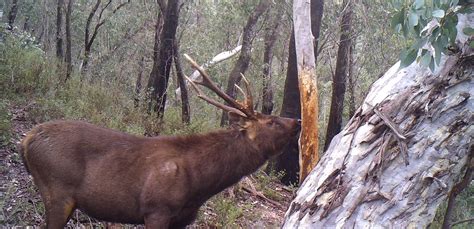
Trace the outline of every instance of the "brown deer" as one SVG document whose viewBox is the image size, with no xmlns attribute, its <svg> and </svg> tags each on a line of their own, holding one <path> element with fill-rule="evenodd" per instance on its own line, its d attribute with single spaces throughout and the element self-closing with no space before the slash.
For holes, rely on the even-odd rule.
<svg viewBox="0 0 474 229">
<path fill-rule="evenodd" d="M 300 124 L 298 120 L 260 114 L 253 110 L 251 91 L 247 80 L 243 78 L 248 92 L 243 103 L 231 98 L 216 86 L 204 70 L 187 56 L 191 64 L 202 74 L 202 81 L 193 81 L 188 79 L 200 98 L 229 112 L 231 117 L 236 121 L 231 128 L 203 134 L 184 136 L 139 137 L 78 121 L 54 121 L 41 124 L 32 129 L 23 140 L 20 147 L 25 165 L 31 174 L 45 204 L 47 228 L 61 228 L 65 226 L 73 211 L 79 209 L 91 216 L 101 220 L 120 223 L 143 224 L 148 228 L 182 228 L 193 222 L 201 205 L 211 197 L 237 182 L 243 177 L 254 172 L 271 157 L 277 155 L 292 137 L 296 136 Z M 197 84 L 209 88 L 230 105 L 219 103 L 203 94 Z"/>
</svg>

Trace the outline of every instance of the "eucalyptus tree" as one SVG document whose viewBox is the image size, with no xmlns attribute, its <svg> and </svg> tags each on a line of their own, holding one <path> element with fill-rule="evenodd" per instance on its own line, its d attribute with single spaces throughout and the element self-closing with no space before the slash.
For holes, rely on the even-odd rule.
<svg viewBox="0 0 474 229">
<path fill-rule="evenodd" d="M 163 120 L 167 95 L 168 82 L 173 61 L 173 56 L 176 31 L 178 26 L 180 5 L 180 1 L 160 1 L 160 7 L 163 11 L 163 23 L 161 31 L 155 31 L 160 34 L 159 36 L 159 51 L 153 55 L 158 55 L 158 59 L 154 58 L 153 66 L 148 83 L 148 89 L 151 90 L 150 95 L 149 110 L 153 110 L 157 115 L 158 119 L 161 121 Z M 155 45 L 156 43 L 156 37 L 155 35 Z M 158 30 L 159 26 L 156 27 Z"/>
<path fill-rule="evenodd" d="M 288 49 L 287 72 L 284 87 L 282 107 L 280 114 L 281 117 L 297 118 L 297 119 L 301 118 L 300 90 L 298 84 L 298 74 L 294 33 L 292 31 Z M 292 139 L 279 156 L 270 164 L 273 170 L 284 173 L 281 180 L 286 185 L 297 184 L 299 180 L 299 176 L 298 176 L 300 168 L 298 139 Z M 324 0 L 311 0 L 310 4 L 311 22 L 311 31 L 314 38 L 314 57 L 315 65 L 317 65 L 317 59 L 320 52 L 319 50 L 320 40 L 320 34 L 322 23 L 324 4 Z"/>
<path fill-rule="evenodd" d="M 407 35 L 413 33 L 415 42 L 402 53 L 400 61 L 394 65 L 373 85 L 362 105 L 340 133 L 336 135 L 319 163 L 297 192 L 297 196 L 286 213 L 283 228 L 310 227 L 425 227 L 431 223 L 441 202 L 472 178 L 472 169 L 474 146 L 472 142 L 474 134 L 472 123 L 474 108 L 472 97 L 472 84 L 474 69 L 472 42 L 474 14 L 470 12 L 473 6 L 468 3 L 455 1 L 434 2 L 416 1 L 394 1 L 396 10 L 392 24 L 398 30 Z"/>
<path fill-rule="evenodd" d="M 8 15 L 8 26 L 7 28 L 11 30 L 13 29 L 14 25 L 13 25 L 15 21 L 18 11 L 18 0 L 13 0 L 12 4 L 11 2 L 11 7 L 9 12 Z"/>
<path fill-rule="evenodd" d="M 348 70 L 350 67 L 348 61 L 349 50 L 352 44 L 352 35 L 351 33 L 353 9 L 354 4 L 352 0 L 344 0 L 342 6 L 341 13 L 342 11 L 342 16 L 340 24 L 340 35 L 337 55 L 337 59 L 335 71 L 333 75 L 332 90 L 330 113 L 328 122 L 324 148 L 326 150 L 333 137 L 341 131 L 344 102 L 344 97 L 346 89 L 346 83 Z"/>
</svg>

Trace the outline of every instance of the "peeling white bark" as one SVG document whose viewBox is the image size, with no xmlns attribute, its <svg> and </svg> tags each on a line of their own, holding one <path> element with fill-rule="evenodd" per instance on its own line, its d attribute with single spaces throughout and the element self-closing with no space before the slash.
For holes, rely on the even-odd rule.
<svg viewBox="0 0 474 229">
<path fill-rule="evenodd" d="M 363 104 L 340 134 L 334 138 L 327 152 L 299 189 L 297 195 L 286 214 L 283 228 L 423 228 L 432 222 L 437 208 L 452 188 L 462 177 L 462 172 L 469 166 L 473 166 L 474 144 L 474 53 L 473 49 L 466 48 L 468 38 L 461 32 L 463 27 L 458 27 L 458 44 L 463 52 L 450 56 L 443 56 L 437 71 L 433 73 L 428 69 L 420 67 L 415 63 L 401 70 L 398 63 L 388 70 L 383 77 L 374 83 Z M 474 25 L 474 14 L 467 16 L 459 15 L 459 25 Z"/>
</svg>

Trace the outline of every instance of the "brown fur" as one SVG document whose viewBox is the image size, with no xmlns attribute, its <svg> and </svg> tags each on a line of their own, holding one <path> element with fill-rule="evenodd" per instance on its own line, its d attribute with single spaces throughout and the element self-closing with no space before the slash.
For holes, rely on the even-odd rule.
<svg viewBox="0 0 474 229">
<path fill-rule="evenodd" d="M 270 157 L 279 153 L 290 137 L 296 135 L 299 125 L 296 120 L 260 115 L 256 120 L 242 120 L 236 128 L 197 135 L 185 136 L 162 136 L 150 138 L 135 136 L 77 121 L 53 121 L 36 126 L 23 140 L 20 147 L 25 164 L 38 187 L 46 208 L 46 222 L 48 228 L 63 228 L 73 211 L 77 208 L 98 219 L 114 222 L 138 224 L 142 223 L 151 228 L 181 228 L 191 223 L 195 218 L 199 207 L 208 199 L 256 170 Z"/>
</svg>

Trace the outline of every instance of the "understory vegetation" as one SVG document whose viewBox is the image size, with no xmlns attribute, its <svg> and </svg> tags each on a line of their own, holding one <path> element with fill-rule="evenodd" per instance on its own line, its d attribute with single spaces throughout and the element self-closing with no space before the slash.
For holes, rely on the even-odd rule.
<svg viewBox="0 0 474 229">
<path fill-rule="evenodd" d="M 82 120 L 101 126 L 137 135 L 180 135 L 201 133 L 219 128 L 222 111 L 202 101 L 192 91 L 189 98 L 191 120 L 188 124 L 182 121 L 180 98 L 174 92 L 179 82 L 171 76 L 168 87 L 168 98 L 162 122 L 150 108 L 143 89 L 137 96 L 135 89 L 138 74 L 144 74 L 140 84 L 146 85 L 153 63 L 153 39 L 157 7 L 150 3 L 134 5 L 137 9 L 127 6 L 110 20 L 106 22 L 95 50 L 98 54 L 92 57 L 88 73 L 81 73 L 80 65 L 83 52 L 81 46 L 73 47 L 74 67 L 69 79 L 64 81 L 65 63 L 54 56 L 52 31 L 40 40 L 34 30 L 25 31 L 16 27 L 10 31 L 5 23 L 0 25 L 0 174 L 0 226 L 17 226 L 38 225 L 43 223 L 44 208 L 36 188 L 24 168 L 16 147 L 23 134 L 36 124 L 56 119 Z M 285 174 L 272 172 L 268 174 L 261 169 L 250 177 L 258 192 L 271 201 L 254 196 L 239 184 L 214 197 L 202 207 L 195 226 L 224 228 L 279 227 L 289 203 L 297 188 L 284 186 L 278 180 Z M 343 123 L 350 118 L 349 100 L 353 99 L 355 104 L 359 106 L 371 84 L 394 63 L 398 60 L 398 52 L 410 42 L 393 34 L 384 22 L 387 18 L 384 1 L 373 1 L 375 5 L 362 3 L 355 6 L 356 16 L 353 23 L 355 32 L 353 72 L 354 78 L 352 94 L 346 93 L 343 114 Z M 183 12 L 178 33 L 182 53 L 188 53 L 200 63 L 204 63 L 220 52 L 233 49 L 238 44 L 241 28 L 256 3 L 234 3 L 223 0 L 219 7 L 207 2 Z M 327 1 L 322 29 L 325 33 L 317 67 L 320 114 L 319 142 L 324 142 L 324 135 L 329 114 L 331 88 L 338 43 L 339 3 Z M 275 105 L 272 113 L 277 115 L 281 113 L 288 52 L 288 42 L 291 32 L 291 20 L 288 16 L 289 12 L 284 11 L 281 22 L 282 26 L 274 53 L 272 85 Z M 259 110 L 262 105 L 261 96 L 263 82 L 261 70 L 264 45 L 260 33 L 255 39 L 251 63 L 246 75 L 252 83 Z M 474 187 L 472 183 L 458 196 L 452 220 L 456 222 L 474 217 Z M 73 44 L 81 44 L 86 15 L 87 1 L 78 1 L 73 17 L 78 28 L 73 38 Z M 207 69 L 219 85 L 224 85 L 226 78 L 233 66 L 234 59 Z M 77 212 L 69 226 L 87 225 L 107 226 Z M 445 202 L 438 210 L 436 217 L 430 228 L 441 228 L 446 207 Z M 472 228 L 472 221 L 455 225 L 454 228 Z M 185 74 L 190 75 L 192 71 L 190 66 L 182 60 Z M 257 31 L 263 31 L 267 22 L 259 22 Z M 199 28 L 190 22 L 194 20 L 202 23 Z M 34 6 L 24 12 L 35 11 Z M 19 15 L 24 22 L 26 16 Z M 35 4 L 31 1 L 27 1 L 30 6 Z M 172 75 L 177 74 L 173 68 Z M 384 5 L 376 8 L 379 3 Z"/>
</svg>

